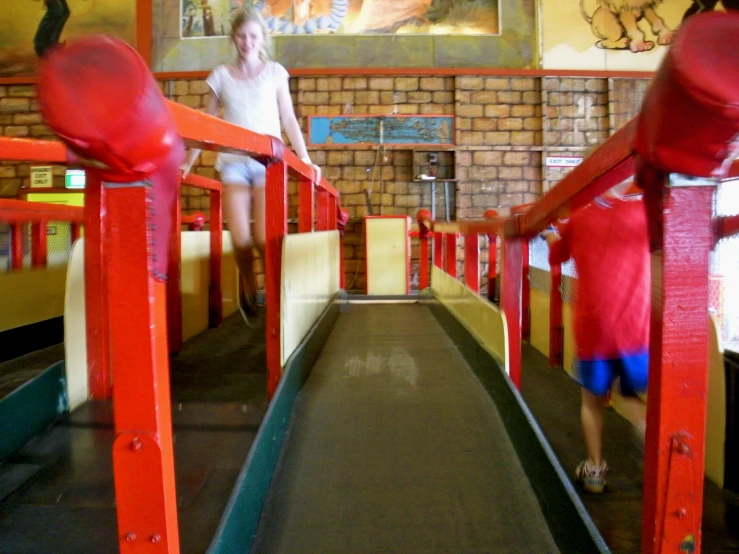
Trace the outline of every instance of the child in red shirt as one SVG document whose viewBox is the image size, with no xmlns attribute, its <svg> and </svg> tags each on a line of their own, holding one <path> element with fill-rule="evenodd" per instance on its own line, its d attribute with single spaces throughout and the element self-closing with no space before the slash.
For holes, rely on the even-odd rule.
<svg viewBox="0 0 739 554">
<path fill-rule="evenodd" d="M 542 234 L 550 246 L 549 262 L 555 265 L 573 257 L 578 276 L 575 287 L 574 308 L 574 328 L 577 356 L 575 378 L 582 387 L 581 419 L 588 458 L 577 467 L 577 477 L 587 491 L 599 493 L 604 489 L 607 466 L 602 454 L 603 416 L 604 401 L 615 379 L 619 378 L 625 414 L 643 438 L 646 421 L 646 405 L 638 395 L 646 391 L 647 384 L 651 282 L 646 215 L 642 200 L 625 200 L 622 193 L 631 185 L 629 180 L 611 190 L 607 196 L 597 198 L 593 203 L 573 214 L 567 223 L 559 227 L 558 232 L 548 231 Z"/>
</svg>

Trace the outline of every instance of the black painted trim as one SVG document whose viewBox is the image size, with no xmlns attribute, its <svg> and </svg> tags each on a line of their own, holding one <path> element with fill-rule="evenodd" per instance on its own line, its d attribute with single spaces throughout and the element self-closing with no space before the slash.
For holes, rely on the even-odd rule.
<svg viewBox="0 0 739 554">
<path fill-rule="evenodd" d="M 609 553 L 610 549 L 590 517 L 548 442 L 520 394 L 503 370 L 501 364 L 493 358 L 443 304 L 431 299 L 428 304 L 434 316 L 450 337 L 475 373 L 495 403 L 531 485 L 537 497 L 556 543 L 562 552 L 570 554 L 583 553 Z"/>
<path fill-rule="evenodd" d="M 331 302 L 306 337 L 285 364 L 283 375 L 238 477 L 216 532 L 208 549 L 207 554 L 242 554 L 250 551 L 277 460 L 280 454 L 291 417 L 295 399 L 302 388 L 325 344 L 341 309 L 343 293 L 339 293 L 339 298 Z"/>
<path fill-rule="evenodd" d="M 0 332 L 0 342 L 3 346 L 0 350 L 0 363 L 17 358 L 44 348 L 64 342 L 64 330 L 63 317 L 58 317 L 19 327 Z"/>
</svg>

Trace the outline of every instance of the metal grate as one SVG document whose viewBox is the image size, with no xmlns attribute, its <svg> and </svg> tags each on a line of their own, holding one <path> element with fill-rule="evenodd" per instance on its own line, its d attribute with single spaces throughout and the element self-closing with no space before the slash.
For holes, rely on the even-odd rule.
<svg viewBox="0 0 739 554">
<path fill-rule="evenodd" d="M 71 245 L 71 224 L 67 222 L 49 222 L 47 226 L 47 263 L 48 267 L 66 266 L 69 260 Z"/>
<path fill-rule="evenodd" d="M 47 268 L 66 266 L 69 261 L 71 246 L 71 224 L 67 222 L 48 222 L 47 227 Z M 11 226 L 5 223 L 0 223 L 0 272 L 10 272 L 13 266 L 11 242 Z M 22 269 L 30 269 L 32 265 L 32 247 L 31 224 L 22 224 L 22 240 Z"/>
</svg>

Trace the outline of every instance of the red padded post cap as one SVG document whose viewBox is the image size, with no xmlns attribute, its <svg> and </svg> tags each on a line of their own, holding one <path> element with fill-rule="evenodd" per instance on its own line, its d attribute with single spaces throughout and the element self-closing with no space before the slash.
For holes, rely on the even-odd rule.
<svg viewBox="0 0 739 554">
<path fill-rule="evenodd" d="M 40 60 L 38 92 L 40 110 L 47 124 L 71 149 L 81 156 L 101 161 L 110 167 L 110 171 L 102 172 L 106 180 L 124 182 L 144 179 L 167 161 L 174 148 L 183 148 L 173 120 L 157 84 L 144 62 L 135 50 L 118 38 L 102 35 L 91 35 L 56 48 Z"/>
<path fill-rule="evenodd" d="M 689 18 L 680 28 L 676 38 L 648 90 L 640 116 L 635 149 L 644 160 L 660 170 L 702 177 L 724 177 L 729 168 L 731 159 L 739 149 L 739 65 L 736 61 L 736 54 L 739 50 L 739 12 L 705 12 Z"/>
</svg>

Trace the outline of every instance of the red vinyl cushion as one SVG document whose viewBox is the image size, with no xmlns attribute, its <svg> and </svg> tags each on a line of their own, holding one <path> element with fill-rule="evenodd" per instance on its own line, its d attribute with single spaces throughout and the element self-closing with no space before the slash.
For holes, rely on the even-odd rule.
<svg viewBox="0 0 739 554">
<path fill-rule="evenodd" d="M 643 160 L 664 171 L 704 177 L 724 177 L 730 166 L 730 158 L 739 151 L 739 65 L 735 59 L 739 48 L 739 12 L 705 12 L 689 18 L 679 29 L 676 38 L 648 90 L 640 117 L 635 147 Z"/>
</svg>

